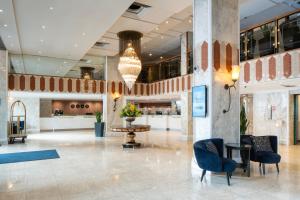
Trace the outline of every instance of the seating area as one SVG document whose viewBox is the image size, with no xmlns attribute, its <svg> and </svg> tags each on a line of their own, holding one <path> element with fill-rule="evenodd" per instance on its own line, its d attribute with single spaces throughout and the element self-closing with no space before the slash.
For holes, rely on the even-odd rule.
<svg viewBox="0 0 300 200">
<path fill-rule="evenodd" d="M 231 158 L 224 158 L 224 148 L 225 148 L 223 139 L 217 138 L 201 140 L 194 143 L 194 151 L 198 166 L 202 169 L 201 183 L 202 182 L 207 170 L 208 171 L 219 173 L 226 172 L 227 183 L 230 187 L 230 180 L 234 171 L 237 167 L 237 162 L 232 159 L 232 155 L 228 154 Z M 260 172 L 265 176 L 265 164 L 276 164 L 277 171 L 279 175 L 279 165 L 281 157 L 278 153 L 278 143 L 277 136 L 261 136 L 241 135 L 241 145 L 251 145 L 250 154 L 250 160 L 259 163 Z M 243 167 L 249 155 L 245 155 L 245 151 L 240 150 L 240 155 L 237 156 L 241 156 Z"/>
</svg>

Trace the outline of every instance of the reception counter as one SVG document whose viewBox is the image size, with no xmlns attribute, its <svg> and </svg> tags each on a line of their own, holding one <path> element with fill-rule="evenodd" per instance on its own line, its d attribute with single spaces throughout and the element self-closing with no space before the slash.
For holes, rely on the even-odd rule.
<svg viewBox="0 0 300 200">
<path fill-rule="evenodd" d="M 137 117 L 135 121 L 131 124 L 137 124 L 150 125 L 151 127 L 151 129 L 159 129 L 168 130 L 166 129 L 173 130 L 182 130 L 181 123 L 181 115 L 142 115 L 141 117 Z"/>
<path fill-rule="evenodd" d="M 41 131 L 46 130 L 59 130 L 86 129 L 92 129 L 94 128 L 94 124 L 96 120 L 95 116 L 81 115 L 77 115 L 79 116 L 61 116 L 45 117 L 41 117 L 40 120 L 40 129 Z"/>
</svg>

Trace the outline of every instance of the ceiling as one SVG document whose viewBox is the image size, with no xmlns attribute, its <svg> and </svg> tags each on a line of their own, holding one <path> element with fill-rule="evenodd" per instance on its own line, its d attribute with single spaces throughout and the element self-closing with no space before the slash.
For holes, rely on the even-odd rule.
<svg viewBox="0 0 300 200">
<path fill-rule="evenodd" d="M 127 8 L 132 4 L 134 0 L 44 0 L 0 0 L 0 35 L 6 47 L 12 55 L 11 62 L 18 73 L 41 74 L 63 76 L 67 75 L 71 76 L 77 74 L 79 66 L 92 64 L 79 59 L 87 57 L 94 62 L 97 69 L 103 71 L 104 56 L 115 56 L 118 52 L 118 41 L 117 32 L 125 30 L 135 30 L 143 33 L 142 44 L 142 52 L 143 62 L 158 58 L 162 55 L 176 54 L 180 45 L 180 35 L 188 31 L 192 31 L 192 0 L 172 0 L 135 0 L 152 7 L 146 8 L 138 15 L 126 12 Z M 277 16 L 297 9 L 300 5 L 291 0 L 240 0 L 240 7 L 241 29 L 247 28 Z M 95 41 L 109 43 L 101 47 L 94 47 Z"/>
</svg>

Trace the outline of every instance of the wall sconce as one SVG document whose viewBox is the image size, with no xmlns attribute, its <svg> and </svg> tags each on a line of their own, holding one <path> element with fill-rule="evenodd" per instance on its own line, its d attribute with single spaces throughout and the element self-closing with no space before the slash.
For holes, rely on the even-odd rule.
<svg viewBox="0 0 300 200">
<path fill-rule="evenodd" d="M 240 69 L 239 65 L 235 65 L 232 67 L 231 76 L 233 83 L 232 85 L 226 84 L 225 83 L 224 89 L 227 90 L 228 90 L 229 96 L 229 103 L 228 108 L 223 110 L 223 112 L 224 114 L 228 112 L 229 112 L 231 105 L 231 90 L 230 92 L 231 88 L 232 88 L 236 89 L 235 84 L 238 79 L 239 79 L 239 75 Z"/>
<path fill-rule="evenodd" d="M 113 108 L 113 112 L 117 111 L 116 110 L 116 106 L 117 102 L 120 97 L 120 94 L 116 92 L 112 94 L 112 96 L 114 103 Z"/>
</svg>

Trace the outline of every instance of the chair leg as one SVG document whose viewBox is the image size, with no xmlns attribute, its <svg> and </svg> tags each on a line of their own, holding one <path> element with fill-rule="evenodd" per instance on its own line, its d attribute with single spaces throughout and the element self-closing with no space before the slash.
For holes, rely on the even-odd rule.
<svg viewBox="0 0 300 200">
<path fill-rule="evenodd" d="M 262 166 L 263 170 L 263 175 L 265 175 L 265 164 L 263 162 Z"/>
<path fill-rule="evenodd" d="M 230 185 L 230 173 L 228 171 L 226 174 L 227 178 L 227 183 L 229 187 Z"/>
<path fill-rule="evenodd" d="M 278 174 L 279 174 L 280 170 L 279 172 L 279 166 L 277 162 L 276 165 L 276 166 Z"/>
<path fill-rule="evenodd" d="M 202 173 L 201 178 L 201 182 L 202 182 L 204 177 L 206 173 L 206 170 L 203 170 Z"/>
</svg>

